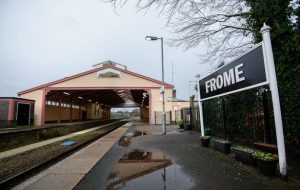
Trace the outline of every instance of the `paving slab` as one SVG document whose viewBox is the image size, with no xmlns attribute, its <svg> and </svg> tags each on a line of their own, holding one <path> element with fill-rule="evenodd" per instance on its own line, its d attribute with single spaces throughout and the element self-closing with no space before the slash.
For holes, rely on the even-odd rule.
<svg viewBox="0 0 300 190">
<path fill-rule="evenodd" d="M 56 164 L 39 174 L 27 180 L 13 189 L 73 189 L 77 184 L 94 166 L 110 149 L 125 133 L 129 127 L 120 127 L 91 144 L 85 148 L 68 157 L 60 162 Z"/>
<path fill-rule="evenodd" d="M 96 164 L 99 159 L 97 158 L 79 158 L 71 159 L 71 158 L 59 163 L 50 169 L 50 173 L 53 174 L 85 174 L 90 171 L 91 168 Z"/>
<path fill-rule="evenodd" d="M 31 190 L 37 190 L 41 189 L 46 190 L 69 190 L 73 189 L 73 184 L 77 184 L 82 178 L 85 175 L 83 174 L 48 174 L 39 179 L 38 183 L 33 183 L 26 186 L 26 189 Z"/>
</svg>

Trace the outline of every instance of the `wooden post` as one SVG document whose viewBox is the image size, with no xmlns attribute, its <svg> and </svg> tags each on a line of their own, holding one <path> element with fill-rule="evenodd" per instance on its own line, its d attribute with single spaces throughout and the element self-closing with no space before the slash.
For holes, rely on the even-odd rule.
<svg viewBox="0 0 300 190">
<path fill-rule="evenodd" d="M 69 118 L 70 122 L 72 122 L 72 118 L 73 104 L 73 100 L 71 100 L 70 113 L 70 120 Z"/>
<path fill-rule="evenodd" d="M 78 119 L 80 122 L 81 118 L 81 106 L 79 102 L 78 116 Z"/>
<path fill-rule="evenodd" d="M 224 132 L 226 139 L 228 136 L 227 126 L 226 117 L 226 106 L 225 108 L 226 104 L 225 106 L 225 101 L 226 100 L 222 99 L 222 107 L 223 121 Z"/>
<path fill-rule="evenodd" d="M 201 132 L 201 136 L 205 136 L 204 125 L 203 111 L 203 107 L 201 99 L 200 88 L 199 82 L 200 78 L 200 75 L 199 74 L 195 76 L 197 79 L 198 96 L 199 113 L 200 117 L 200 124 Z"/>
<path fill-rule="evenodd" d="M 62 100 L 62 96 L 60 93 L 59 97 L 59 101 L 58 112 L 58 119 L 57 123 L 61 123 L 61 106 Z"/>
</svg>

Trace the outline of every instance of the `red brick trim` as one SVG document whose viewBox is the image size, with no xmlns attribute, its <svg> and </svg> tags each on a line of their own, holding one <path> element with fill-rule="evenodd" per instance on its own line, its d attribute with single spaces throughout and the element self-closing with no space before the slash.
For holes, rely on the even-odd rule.
<svg viewBox="0 0 300 190">
<path fill-rule="evenodd" d="M 151 121 L 152 113 L 152 95 L 151 90 L 146 91 L 148 92 L 149 106 L 148 104 L 149 108 L 149 121 L 148 121 L 150 125 Z"/>
<path fill-rule="evenodd" d="M 42 95 L 42 99 L 41 112 L 41 121 L 40 125 L 43 126 L 45 123 L 45 107 L 46 99 L 47 89 L 43 89 Z"/>
<path fill-rule="evenodd" d="M 15 120 L 14 117 L 14 101 L 15 100 L 11 99 L 9 101 L 9 109 L 8 116 L 8 120 Z"/>
</svg>

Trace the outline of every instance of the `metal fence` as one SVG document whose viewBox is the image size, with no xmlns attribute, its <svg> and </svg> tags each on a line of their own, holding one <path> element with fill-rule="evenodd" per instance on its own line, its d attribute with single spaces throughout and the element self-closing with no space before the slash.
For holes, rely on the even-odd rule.
<svg viewBox="0 0 300 190">
<path fill-rule="evenodd" d="M 251 144 L 254 142 L 276 143 L 276 137 L 272 105 L 271 96 L 269 92 L 262 88 L 263 89 L 256 89 L 215 99 L 208 100 L 203 102 L 203 107 L 204 123 L 205 129 L 211 129 L 214 136 L 216 136 L 245 144 Z M 290 114 L 283 107 L 282 111 L 285 139 L 286 145 L 295 145 L 299 146 L 300 140 L 300 115 Z M 199 119 L 198 103 L 194 102 L 191 108 L 192 110 L 192 122 L 194 128 L 200 130 Z"/>
<path fill-rule="evenodd" d="M 188 125 L 192 126 L 193 117 L 191 108 L 189 107 L 185 108 L 182 108 L 182 117 L 183 123 L 184 125 Z"/>
<path fill-rule="evenodd" d="M 175 110 L 175 123 L 177 123 L 177 122 L 182 120 L 182 109 L 178 110 Z"/>
<path fill-rule="evenodd" d="M 162 124 L 162 112 L 160 111 L 154 111 L 155 119 L 155 124 Z M 172 120 L 172 115 L 171 111 L 166 111 L 166 124 L 171 124 Z"/>
</svg>

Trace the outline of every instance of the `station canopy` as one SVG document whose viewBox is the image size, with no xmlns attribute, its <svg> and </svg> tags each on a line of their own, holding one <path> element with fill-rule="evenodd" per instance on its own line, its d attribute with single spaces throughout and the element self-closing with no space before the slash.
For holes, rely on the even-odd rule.
<svg viewBox="0 0 300 190">
<path fill-rule="evenodd" d="M 46 101 L 51 101 L 58 102 L 62 98 L 64 103 L 82 104 L 90 102 L 97 103 L 109 107 L 138 107 L 149 106 L 149 95 L 150 89 L 159 89 L 161 86 L 161 81 L 144 76 L 127 70 L 126 66 L 109 60 L 98 64 L 93 65 L 94 69 L 68 77 L 33 88 L 19 92 L 20 96 L 37 90 L 44 89 L 46 90 Z M 171 89 L 175 86 L 165 83 L 165 88 Z"/>
<path fill-rule="evenodd" d="M 80 104 L 84 102 L 93 102 L 100 103 L 105 106 L 112 107 L 139 107 L 143 105 L 145 106 L 149 106 L 149 98 L 146 90 L 126 90 L 122 89 L 120 90 L 116 89 L 116 90 L 105 89 L 103 90 L 53 90 L 47 93 L 47 101 L 57 101 L 62 94 L 64 97 L 64 102 L 68 103 L 72 102 L 76 104 Z"/>
</svg>

